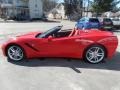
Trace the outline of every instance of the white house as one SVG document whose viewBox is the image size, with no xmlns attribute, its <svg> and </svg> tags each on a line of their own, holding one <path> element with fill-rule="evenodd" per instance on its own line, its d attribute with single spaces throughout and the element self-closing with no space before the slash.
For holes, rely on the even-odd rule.
<svg viewBox="0 0 120 90">
<path fill-rule="evenodd" d="M 29 17 L 30 19 L 41 18 L 43 14 L 43 4 L 41 0 L 3 0 L 3 3 L 1 4 L 2 12 L 3 16 L 16 17 L 18 16 L 21 17 L 19 16 L 24 17 L 22 16 L 26 17 Z"/>
<path fill-rule="evenodd" d="M 65 10 L 64 3 L 59 3 L 57 6 L 48 13 L 48 18 L 52 18 L 61 19 L 66 19 L 65 12 Z"/>
<path fill-rule="evenodd" d="M 119 18 L 120 20 L 120 11 L 117 11 L 119 12 L 115 12 L 117 13 L 115 14 L 117 18 Z"/>
<path fill-rule="evenodd" d="M 110 18 L 115 17 L 115 13 L 114 13 L 110 11 L 103 13 L 103 17 L 104 16 L 108 18 Z"/>
<path fill-rule="evenodd" d="M 41 18 L 43 15 L 43 5 L 41 0 L 29 0 L 29 6 L 28 4 L 29 8 L 30 18 L 33 18 L 31 19 L 36 18 Z"/>
<path fill-rule="evenodd" d="M 12 0 L 4 0 L 0 1 L 2 2 L 0 5 L 1 9 L 0 7 L 0 13 L 1 17 L 5 16 L 4 17 L 6 16 L 4 15 L 11 16 L 12 12 L 13 5 L 11 4 L 13 3 Z"/>
</svg>

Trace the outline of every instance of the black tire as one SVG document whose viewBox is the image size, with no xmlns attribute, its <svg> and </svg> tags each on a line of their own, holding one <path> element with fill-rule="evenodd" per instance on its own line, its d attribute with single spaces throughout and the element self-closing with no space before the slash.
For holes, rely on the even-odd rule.
<svg viewBox="0 0 120 90">
<path fill-rule="evenodd" d="M 84 55 L 84 60 L 92 64 L 96 64 L 101 62 L 105 59 L 106 53 L 105 49 L 101 46 L 99 45 L 94 45 L 92 46 L 88 48 L 87 47 L 87 51 L 86 49 Z M 96 50 L 97 50 L 97 51 L 96 52 Z M 99 50 L 99 51 L 98 52 L 98 50 Z"/>
<path fill-rule="evenodd" d="M 25 55 L 24 49 L 17 45 L 11 45 L 7 47 L 6 54 L 7 54 L 8 61 L 18 62 L 18 61 L 21 61 L 25 59 L 26 55 Z M 12 55 L 16 55 L 16 59 L 12 57 Z M 11 50 L 13 48 L 15 49 L 16 48 L 16 51 L 14 50 L 13 51 Z M 19 49 L 20 51 L 19 51 L 20 53 L 17 52 L 17 49 Z M 17 59 L 18 56 L 19 58 Z M 12 54 L 13 52 L 14 54 Z M 11 54 L 12 54 L 12 55 Z M 20 56 L 21 55 L 21 56 Z"/>
</svg>

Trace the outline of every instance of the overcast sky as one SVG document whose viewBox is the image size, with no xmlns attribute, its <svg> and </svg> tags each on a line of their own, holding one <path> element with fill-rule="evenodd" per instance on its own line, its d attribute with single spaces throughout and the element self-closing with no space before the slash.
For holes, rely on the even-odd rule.
<svg viewBox="0 0 120 90">
<path fill-rule="evenodd" d="M 59 3 L 64 2 L 64 0 L 58 0 Z"/>
</svg>

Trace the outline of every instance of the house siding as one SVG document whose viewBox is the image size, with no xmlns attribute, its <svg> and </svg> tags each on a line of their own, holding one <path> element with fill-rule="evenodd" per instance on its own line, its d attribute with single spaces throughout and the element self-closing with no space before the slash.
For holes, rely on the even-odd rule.
<svg viewBox="0 0 120 90">
<path fill-rule="evenodd" d="M 3 0 L 2 5 L 3 6 L 1 12 L 2 10 L 2 16 L 17 17 L 18 14 L 22 16 L 29 17 L 29 19 L 37 18 L 41 18 L 43 14 L 43 5 L 41 4 L 43 4 L 41 0 L 29 0 L 26 2 L 25 2 L 21 0 Z"/>
</svg>

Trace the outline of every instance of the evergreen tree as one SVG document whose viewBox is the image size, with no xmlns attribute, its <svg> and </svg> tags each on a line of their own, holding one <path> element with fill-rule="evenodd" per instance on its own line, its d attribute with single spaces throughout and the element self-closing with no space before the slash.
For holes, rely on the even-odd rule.
<svg viewBox="0 0 120 90">
<path fill-rule="evenodd" d="M 92 5 L 93 11 L 96 12 L 97 15 L 101 13 L 109 11 L 113 11 L 116 7 L 117 4 L 120 3 L 120 1 L 112 0 L 94 0 L 93 4 Z"/>
</svg>

